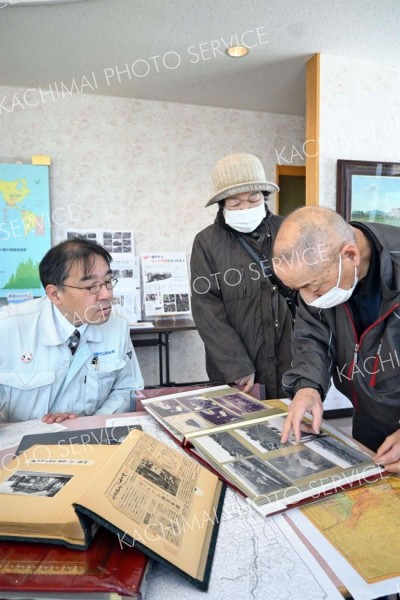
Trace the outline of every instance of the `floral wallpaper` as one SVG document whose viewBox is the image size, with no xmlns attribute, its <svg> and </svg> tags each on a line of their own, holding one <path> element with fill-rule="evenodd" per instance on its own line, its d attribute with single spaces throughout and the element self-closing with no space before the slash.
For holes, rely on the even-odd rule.
<svg viewBox="0 0 400 600">
<path fill-rule="evenodd" d="M 133 229 L 137 253 L 160 251 L 180 251 L 189 255 L 195 234 L 214 220 L 215 208 L 203 208 L 212 192 L 210 173 L 215 162 L 224 155 L 235 152 L 249 152 L 257 155 L 263 162 L 268 179 L 275 181 L 275 164 L 291 161 L 301 164 L 301 156 L 293 157 L 292 147 L 301 148 L 304 142 L 305 120 L 302 116 L 263 113 L 183 104 L 90 95 L 78 95 L 59 97 L 49 94 L 36 106 L 29 106 L 24 100 L 24 90 L 0 86 L 0 99 L 7 97 L 3 105 L 12 111 L 0 109 L 0 157 L 3 162 L 19 160 L 30 162 L 32 154 L 47 154 L 51 156 L 51 197 L 53 216 L 53 244 L 62 241 L 65 228 L 90 228 Z M 196 331 L 176 333 L 171 336 L 171 378 L 177 382 L 206 380 L 203 345 Z M 143 372 L 146 384 L 158 384 L 158 354 L 155 348 L 138 348 L 137 353 Z"/>
<path fill-rule="evenodd" d="M 336 159 L 372 161 L 400 162 L 400 65 L 390 64 L 375 61 L 322 54 L 321 58 L 320 117 L 320 204 L 336 210 Z"/>
</svg>

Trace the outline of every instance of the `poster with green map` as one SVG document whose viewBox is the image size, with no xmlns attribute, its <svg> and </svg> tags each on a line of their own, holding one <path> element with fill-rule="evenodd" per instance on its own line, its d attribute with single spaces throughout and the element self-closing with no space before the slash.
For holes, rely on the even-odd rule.
<svg viewBox="0 0 400 600">
<path fill-rule="evenodd" d="M 2 163 L 0 169 L 0 298 L 12 297 L 14 292 L 31 292 L 35 297 L 44 294 L 40 283 L 38 269 L 39 262 L 51 246 L 51 227 L 49 185 L 49 167 L 24 164 L 8 164 Z"/>
</svg>

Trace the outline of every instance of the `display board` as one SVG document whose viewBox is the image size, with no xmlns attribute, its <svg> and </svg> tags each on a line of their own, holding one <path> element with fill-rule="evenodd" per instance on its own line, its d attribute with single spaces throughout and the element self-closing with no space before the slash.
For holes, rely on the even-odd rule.
<svg viewBox="0 0 400 600">
<path fill-rule="evenodd" d="M 164 316 L 187 315 L 191 313 L 190 298 L 190 291 L 186 255 L 183 253 L 145 253 L 141 255 L 143 287 L 143 303 L 145 316 Z"/>
<path fill-rule="evenodd" d="M 38 267 L 40 261 L 51 246 L 51 221 L 49 186 L 49 167 L 25 164 L 11 164 L 1 163 L 0 168 L 0 206 L 1 210 L 0 225 L 0 298 L 7 298 L 11 301 L 17 301 L 19 297 L 26 300 L 27 295 L 39 296 L 43 294 L 43 289 L 40 283 Z"/>
</svg>

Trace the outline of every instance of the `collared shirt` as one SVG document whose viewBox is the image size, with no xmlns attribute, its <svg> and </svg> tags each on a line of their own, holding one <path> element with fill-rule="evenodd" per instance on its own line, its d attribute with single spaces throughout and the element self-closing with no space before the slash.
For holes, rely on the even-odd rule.
<svg viewBox="0 0 400 600">
<path fill-rule="evenodd" d="M 72 324 L 53 303 L 52 305 L 52 309 L 54 317 L 55 326 L 60 337 L 61 337 L 66 343 L 75 330 L 78 330 L 81 336 L 87 328 L 88 323 L 84 323 L 78 327 Z"/>
</svg>

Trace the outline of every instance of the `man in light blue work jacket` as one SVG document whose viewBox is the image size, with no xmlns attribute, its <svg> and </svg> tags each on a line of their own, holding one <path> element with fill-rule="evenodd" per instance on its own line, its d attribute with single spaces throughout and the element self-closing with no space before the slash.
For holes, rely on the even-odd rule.
<svg viewBox="0 0 400 600">
<path fill-rule="evenodd" d="M 143 379 L 130 339 L 128 322 L 124 317 L 112 313 L 113 288 L 118 281 L 112 277 L 110 254 L 100 245 L 90 240 L 74 238 L 56 245 L 45 255 L 39 266 L 40 278 L 46 293 L 45 297 L 5 307 L 0 312 L 0 422 L 13 422 L 41 418 L 48 423 L 58 422 L 81 415 L 105 414 L 128 411 L 130 407 L 130 399 L 135 390 L 143 389 Z"/>
</svg>

